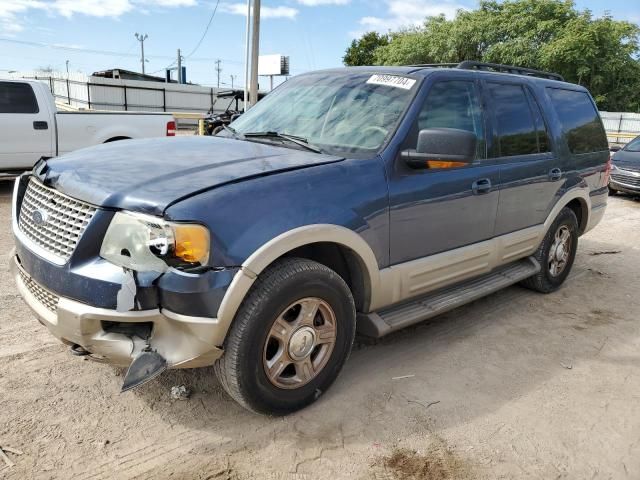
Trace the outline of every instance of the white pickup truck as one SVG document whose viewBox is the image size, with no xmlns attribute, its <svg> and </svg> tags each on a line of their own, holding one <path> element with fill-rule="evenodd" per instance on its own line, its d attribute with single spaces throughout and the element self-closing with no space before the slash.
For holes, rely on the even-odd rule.
<svg viewBox="0 0 640 480">
<path fill-rule="evenodd" d="M 176 128 L 175 119 L 168 113 L 116 112 L 99 112 L 93 111 L 65 112 L 57 110 L 53 97 L 46 84 L 37 81 L 23 80 L 0 80 L 0 176 L 30 169 L 42 157 L 53 157 L 88 146 L 119 140 L 175 135 Z"/>
</svg>

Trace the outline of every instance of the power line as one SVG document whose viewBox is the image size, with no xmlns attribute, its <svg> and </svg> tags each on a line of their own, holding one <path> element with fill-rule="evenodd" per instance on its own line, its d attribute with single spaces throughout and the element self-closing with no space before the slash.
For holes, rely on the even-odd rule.
<svg viewBox="0 0 640 480">
<path fill-rule="evenodd" d="M 54 44 L 21 40 L 9 38 L 0 37 L 0 42 L 10 43 L 36 47 L 42 47 L 79 53 L 88 53 L 109 56 L 137 58 L 139 56 L 134 53 L 130 53 L 106 50 L 90 49 Z M 208 62 L 212 62 L 218 59 L 215 57 L 193 57 L 191 61 Z M 174 60 L 174 56 L 162 55 L 152 55 L 148 58 Z M 244 65 L 244 63 L 236 60 L 224 59 L 220 59 L 226 63 L 240 65 Z"/>
<path fill-rule="evenodd" d="M 192 55 L 198 50 L 206 36 L 208 32 L 214 18 L 216 14 L 220 0 L 217 0 L 217 1 L 212 14 L 206 27 L 204 32 L 196 46 L 185 58 L 189 58 Z"/>
</svg>

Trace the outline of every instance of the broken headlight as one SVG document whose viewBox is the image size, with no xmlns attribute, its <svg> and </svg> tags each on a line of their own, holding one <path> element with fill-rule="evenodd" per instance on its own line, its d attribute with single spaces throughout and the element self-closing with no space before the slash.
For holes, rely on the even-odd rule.
<svg viewBox="0 0 640 480">
<path fill-rule="evenodd" d="M 153 271 L 164 272 L 169 266 L 178 267 L 195 267 L 206 265 L 209 259 L 210 245 L 210 235 L 208 229 L 202 225 L 192 224 L 167 222 L 159 218 L 142 214 L 118 212 L 113 218 L 104 238 L 100 253 L 101 257 L 116 265 L 136 271 Z"/>
</svg>

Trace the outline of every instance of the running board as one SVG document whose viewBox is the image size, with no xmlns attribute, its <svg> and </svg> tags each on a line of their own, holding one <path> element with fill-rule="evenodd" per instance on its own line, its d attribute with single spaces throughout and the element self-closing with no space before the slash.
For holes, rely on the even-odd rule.
<svg viewBox="0 0 640 480">
<path fill-rule="evenodd" d="M 410 301 L 368 314 L 358 314 L 357 330 L 360 334 L 371 337 L 378 338 L 446 312 L 517 283 L 538 273 L 541 268 L 538 262 L 532 257 L 528 257 L 493 272 L 451 287 L 447 287 Z"/>
</svg>

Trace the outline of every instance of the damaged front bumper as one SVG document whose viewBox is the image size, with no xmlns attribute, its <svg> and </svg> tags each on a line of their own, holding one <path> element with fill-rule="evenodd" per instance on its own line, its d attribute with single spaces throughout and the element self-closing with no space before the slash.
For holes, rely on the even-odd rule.
<svg viewBox="0 0 640 480">
<path fill-rule="evenodd" d="M 216 318 L 198 317 L 175 313 L 165 308 L 123 312 L 110 309 L 98 308 L 58 295 L 36 282 L 20 264 L 17 256 L 12 254 L 11 271 L 20 294 L 42 324 L 46 326 L 54 336 L 69 345 L 78 345 L 90 353 L 92 358 L 121 366 L 128 366 L 145 348 L 149 347 L 165 358 L 169 368 L 192 368 L 211 365 L 222 355 L 222 349 L 215 344 L 219 339 L 221 326 Z"/>
</svg>

